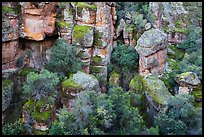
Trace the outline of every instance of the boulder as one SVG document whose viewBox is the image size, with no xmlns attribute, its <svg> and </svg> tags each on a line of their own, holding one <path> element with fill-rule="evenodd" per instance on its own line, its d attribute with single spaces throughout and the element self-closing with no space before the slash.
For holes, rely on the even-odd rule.
<svg viewBox="0 0 204 137">
<path fill-rule="evenodd" d="M 175 80 L 180 86 L 194 86 L 194 87 L 199 85 L 201 82 L 198 77 L 197 74 L 196 74 L 192 72 L 186 72 L 184 73 L 183 73 L 176 75 Z"/>
<path fill-rule="evenodd" d="M 161 74 L 164 72 L 167 56 L 167 47 L 166 49 L 167 43 L 167 39 L 166 34 L 158 29 L 150 29 L 142 34 L 140 38 L 139 38 L 137 42 L 137 46 L 135 48 L 139 54 L 139 71 L 140 75 L 146 75 L 149 73 Z"/>
<path fill-rule="evenodd" d="M 129 90 L 134 92 L 135 93 L 141 93 L 143 89 L 142 86 L 143 88 L 142 83 L 142 77 L 139 75 L 137 75 L 133 77 L 130 82 L 129 86 Z"/>
<path fill-rule="evenodd" d="M 144 76 L 144 78 L 142 79 L 143 85 L 143 89 L 145 93 L 145 95 L 150 104 L 154 107 L 153 108 L 157 110 L 158 111 L 165 108 L 166 106 L 166 102 L 167 104 L 166 100 L 168 100 L 172 95 L 168 90 L 165 85 L 163 81 L 158 78 L 157 76 L 151 74 Z"/>
<path fill-rule="evenodd" d="M 88 74 L 87 74 L 83 72 L 79 71 L 75 74 L 74 74 L 71 80 L 77 84 L 82 87 L 83 90 L 91 90 L 100 91 L 99 82 L 95 76 Z"/>
</svg>

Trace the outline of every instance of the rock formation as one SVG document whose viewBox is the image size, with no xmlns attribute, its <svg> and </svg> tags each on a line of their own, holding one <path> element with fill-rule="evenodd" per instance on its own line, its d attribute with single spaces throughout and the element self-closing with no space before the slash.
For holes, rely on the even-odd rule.
<svg viewBox="0 0 204 137">
<path fill-rule="evenodd" d="M 172 95 L 168 90 L 165 85 L 163 81 L 161 80 L 156 76 L 149 74 L 150 75 L 146 75 L 142 80 L 143 84 L 143 89 L 145 93 L 145 95 L 150 104 L 152 105 L 154 109 L 158 111 L 162 109 L 165 109 L 166 105 L 166 100 L 168 100 Z"/>
<path fill-rule="evenodd" d="M 184 73 L 183 73 L 176 75 L 175 80 L 180 86 L 178 92 L 178 94 L 189 94 L 194 91 L 192 90 L 198 88 L 198 87 L 200 84 L 201 83 L 198 77 L 195 73 L 191 72 L 186 72 Z"/>
<path fill-rule="evenodd" d="M 152 73 L 161 74 L 164 72 L 167 55 L 167 50 L 166 45 L 167 47 L 167 41 L 166 34 L 161 31 L 157 29 L 150 29 L 142 34 L 142 35 L 137 42 L 137 46 L 135 47 L 137 51 L 139 54 L 139 71 L 140 75 L 145 75 L 149 73 Z"/>
<path fill-rule="evenodd" d="M 63 16 L 59 21 L 60 28 L 59 32 L 61 37 L 68 41 L 71 44 L 75 44 L 78 49 L 78 53 L 80 56 L 81 60 L 84 64 L 83 69 L 86 73 L 90 73 L 95 75 L 100 81 L 100 85 L 104 92 L 106 91 L 106 87 L 107 83 L 104 81 L 107 81 L 107 64 L 110 60 L 110 55 L 112 51 L 113 43 L 114 31 L 114 27 L 116 12 L 114 3 L 97 2 L 90 4 L 86 2 L 80 2 L 76 3 L 72 2 L 66 4 L 62 12 Z"/>
</svg>

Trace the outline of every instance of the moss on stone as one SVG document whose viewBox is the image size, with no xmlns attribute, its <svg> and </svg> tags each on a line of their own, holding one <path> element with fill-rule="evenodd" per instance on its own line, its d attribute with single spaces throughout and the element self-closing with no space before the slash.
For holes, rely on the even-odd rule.
<svg viewBox="0 0 204 137">
<path fill-rule="evenodd" d="M 109 85 L 119 85 L 119 87 L 121 82 L 121 78 L 120 74 L 119 74 L 114 71 L 113 71 L 110 76 L 109 81 Z"/>
<path fill-rule="evenodd" d="M 7 13 L 14 12 L 13 8 L 12 8 L 8 6 L 4 5 L 3 7 L 2 5 L 2 11 L 3 13 Z"/>
<path fill-rule="evenodd" d="M 82 39 L 88 32 L 91 28 L 91 26 L 86 26 L 82 25 L 84 26 L 76 25 L 75 25 L 73 30 L 73 34 L 74 38 L 78 41 Z"/>
<path fill-rule="evenodd" d="M 153 75 L 149 75 L 149 76 L 143 78 L 142 80 L 143 84 L 143 88 L 146 93 L 150 96 L 153 101 L 154 102 L 159 105 L 164 105 L 167 99 L 173 95 L 168 91 L 168 90 L 165 85 L 164 82 L 157 77 Z"/>
<path fill-rule="evenodd" d="M 37 101 L 36 104 L 36 108 L 35 108 L 33 116 L 36 121 L 40 121 L 47 122 L 51 116 L 51 109 L 50 104 L 48 104 L 47 100 L 41 99 Z M 46 107 L 46 110 L 43 109 Z"/>
<path fill-rule="evenodd" d="M 79 9 L 88 8 L 93 10 L 97 10 L 97 8 L 96 4 L 91 5 L 85 2 L 79 2 L 78 1 L 77 6 Z"/>
<path fill-rule="evenodd" d="M 2 88 L 5 88 L 12 84 L 12 81 L 9 79 L 5 79 L 7 80 L 2 80 Z"/>
<path fill-rule="evenodd" d="M 136 93 L 141 93 L 142 91 L 142 77 L 140 75 L 136 75 L 138 76 L 133 77 L 130 82 L 129 86 L 129 90 L 130 90 Z"/>
<path fill-rule="evenodd" d="M 23 106 L 25 110 L 29 112 L 33 110 L 34 108 L 34 99 L 33 98 L 29 100 L 23 105 L 25 106 Z"/>
<path fill-rule="evenodd" d="M 62 21 L 58 23 L 60 27 L 64 27 L 71 28 L 72 23 L 71 25 L 71 23 L 64 22 L 66 21 Z"/>
<path fill-rule="evenodd" d="M 76 83 L 70 79 L 68 79 L 63 82 L 62 83 L 62 87 L 64 90 L 63 89 L 64 92 L 68 91 L 72 92 L 70 91 L 78 91 L 81 87 Z"/>
<path fill-rule="evenodd" d="M 95 73 L 99 73 L 101 69 L 99 68 L 101 67 L 91 66 L 90 67 L 90 73 L 94 74 Z"/>
<path fill-rule="evenodd" d="M 102 61 L 102 58 L 101 57 L 96 55 L 97 56 L 92 57 L 92 61 L 91 64 L 96 66 L 100 66 Z"/>
<path fill-rule="evenodd" d="M 199 102 L 202 101 L 202 84 L 200 84 L 200 86 L 194 89 L 193 90 L 191 94 L 194 96 L 196 102 L 197 101 Z"/>
<path fill-rule="evenodd" d="M 32 68 L 24 67 L 26 68 L 23 68 L 19 73 L 20 78 L 21 77 L 26 77 L 30 72 L 34 72 L 36 71 Z"/>
<path fill-rule="evenodd" d="M 171 58 L 176 59 L 174 60 L 179 60 L 179 61 L 183 59 L 185 52 L 184 50 L 177 48 L 177 46 L 173 45 L 169 45 L 168 47 L 175 52 L 174 54 L 170 52 L 168 52 L 168 57 Z"/>
<path fill-rule="evenodd" d="M 103 44 L 101 38 L 102 40 L 102 33 L 97 30 L 95 30 L 94 37 L 94 42 L 93 43 L 95 47 L 101 47 L 102 45 Z"/>
</svg>

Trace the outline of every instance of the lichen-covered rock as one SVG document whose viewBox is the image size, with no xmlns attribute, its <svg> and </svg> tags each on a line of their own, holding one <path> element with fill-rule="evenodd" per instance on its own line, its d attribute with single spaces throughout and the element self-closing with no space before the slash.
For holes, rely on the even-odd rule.
<svg viewBox="0 0 204 137">
<path fill-rule="evenodd" d="M 129 86 L 129 90 L 134 92 L 135 93 L 141 93 L 143 88 L 141 87 L 143 87 L 142 84 L 142 77 L 140 75 L 136 75 L 138 76 L 133 77 L 130 82 Z"/>
<path fill-rule="evenodd" d="M 92 36 L 94 36 L 93 31 L 93 27 L 84 25 L 75 25 L 73 31 L 73 43 L 74 43 L 80 46 L 88 48 L 93 46 L 93 41 L 94 37 Z"/>
<path fill-rule="evenodd" d="M 192 72 L 187 72 L 183 73 L 176 75 L 175 80 L 180 86 L 188 86 L 189 85 L 194 86 L 198 86 L 201 82 L 196 74 Z"/>
<path fill-rule="evenodd" d="M 137 44 L 137 45 L 135 48 L 139 54 L 140 58 L 139 59 L 139 71 L 140 75 L 145 75 L 149 73 L 151 73 L 160 74 L 164 72 L 165 65 L 167 57 L 167 47 L 166 49 L 167 43 L 167 39 L 166 34 L 161 31 L 157 29 L 150 29 L 142 34 L 142 36 L 138 39 Z"/>
<path fill-rule="evenodd" d="M 62 96 L 64 96 L 70 99 L 73 99 L 76 95 L 76 94 L 82 90 L 82 88 L 76 83 L 70 79 L 68 79 L 63 82 L 62 83 Z"/>
<path fill-rule="evenodd" d="M 29 67 L 35 68 L 39 70 L 43 69 L 45 65 L 49 60 L 49 56 L 50 54 L 49 50 L 55 41 L 57 39 L 53 38 L 50 38 L 46 39 L 42 41 L 32 41 L 28 40 L 24 43 L 26 47 L 31 49 L 30 51 L 31 53 L 30 57 L 28 59 L 29 62 L 27 62 Z"/>
<path fill-rule="evenodd" d="M 192 94 L 190 93 L 194 92 L 194 89 L 196 92 L 198 88 L 201 84 L 201 82 L 196 74 L 192 72 L 184 72 L 186 73 L 177 74 L 174 79 L 175 79 L 175 80 L 180 86 L 178 92 L 178 94 Z"/>
<path fill-rule="evenodd" d="M 110 75 L 109 81 L 109 85 L 114 85 L 121 86 L 121 78 L 120 74 L 116 73 L 118 72 L 113 71 Z"/>
<path fill-rule="evenodd" d="M 105 66 L 91 66 L 90 69 L 90 73 L 94 75 L 99 80 L 99 84 L 102 92 L 106 92 L 107 90 L 107 67 Z"/>
<path fill-rule="evenodd" d="M 19 3 L 15 2 L 3 2 L 2 5 L 2 42 L 17 40 L 19 37 L 19 32 L 18 28 L 19 24 L 18 13 L 19 7 Z"/>
<path fill-rule="evenodd" d="M 19 29 L 24 32 L 21 32 L 21 37 L 37 41 L 40 41 L 44 39 L 46 35 L 53 35 L 55 31 L 56 14 L 55 7 L 57 3 L 55 2 L 40 2 L 36 3 L 28 2 L 21 2 L 22 18 L 22 28 L 24 29 Z"/>
<path fill-rule="evenodd" d="M 89 4 L 86 2 L 78 2 L 76 5 L 76 20 L 79 22 L 83 22 L 85 24 L 94 24 L 96 15 L 96 11 L 97 7 L 96 4 Z"/>
<path fill-rule="evenodd" d="M 159 50 L 166 48 L 167 44 L 166 46 L 166 38 L 167 38 L 166 34 L 158 29 L 151 29 L 149 30 L 144 32 L 140 38 L 139 38 L 137 42 L 138 46 L 138 48 L 135 48 L 139 51 L 137 52 L 143 56 L 148 56 L 154 53 Z M 144 48 L 148 48 L 148 49 L 146 52 Z M 139 47 L 143 48 L 141 49 L 141 51 Z"/>
<path fill-rule="evenodd" d="M 14 83 L 10 80 L 6 79 L 8 80 L 3 80 L 2 83 L 2 111 L 5 111 L 10 105 L 10 104 L 12 97 L 14 90 L 13 92 L 14 88 L 13 90 Z"/>
<path fill-rule="evenodd" d="M 36 101 L 32 98 L 26 102 L 23 107 L 23 117 L 22 115 L 23 122 L 25 125 L 29 125 L 31 132 L 30 130 L 30 134 L 35 134 L 35 130 L 38 130 L 43 132 L 47 132 L 49 128 L 49 126 L 48 125 L 54 120 L 53 117 L 55 113 L 56 109 L 53 101 L 52 104 L 49 100 L 48 102 L 48 98 L 42 99 L 42 98 Z"/>
<path fill-rule="evenodd" d="M 165 85 L 163 81 L 161 80 L 156 76 L 149 74 L 150 75 L 146 75 L 142 80 L 143 84 L 143 89 L 145 93 L 146 97 L 152 106 L 158 111 L 163 108 L 165 108 L 166 104 L 166 100 L 170 98 L 172 95 L 168 90 Z"/>
<path fill-rule="evenodd" d="M 75 73 L 71 79 L 71 80 L 77 84 L 82 87 L 83 90 L 91 90 L 100 91 L 99 82 L 95 76 L 81 72 L 82 71 L 78 71 L 76 74 Z"/>
</svg>

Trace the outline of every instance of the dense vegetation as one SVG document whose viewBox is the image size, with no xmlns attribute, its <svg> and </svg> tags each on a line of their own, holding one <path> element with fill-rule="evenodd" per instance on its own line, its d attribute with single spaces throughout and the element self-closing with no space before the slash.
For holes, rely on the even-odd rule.
<svg viewBox="0 0 204 137">
<path fill-rule="evenodd" d="M 76 100 L 73 108 L 73 112 L 66 111 L 66 108 L 61 109 L 57 115 L 59 120 L 54 121 L 50 129 L 49 134 L 52 135 L 90 135 L 111 134 L 126 135 L 139 134 L 158 134 L 158 128 L 151 127 L 150 129 L 147 128 L 140 113 L 137 108 L 131 105 L 131 95 L 129 92 L 125 92 L 119 87 L 114 87 L 109 90 L 108 94 L 102 93 L 100 92 L 98 93 L 94 91 L 84 91 L 80 93 Z"/>
<path fill-rule="evenodd" d="M 202 81 L 202 26 L 200 23 L 202 20 L 200 5 L 193 3 L 184 3 L 184 7 L 191 12 L 188 17 L 185 17 L 185 22 L 181 16 L 174 15 L 175 19 L 172 23 L 176 26 L 182 26 L 179 31 L 173 32 L 169 27 L 170 22 L 162 24 L 161 30 L 168 34 L 177 33 L 186 36 L 181 43 L 169 43 L 168 48 L 167 66 L 165 72 L 161 75 L 154 74 L 153 76 L 158 77 L 157 81 L 152 78 L 148 82 L 144 82 L 145 76 L 139 75 L 139 55 L 134 45 L 126 45 L 123 38 L 119 37 L 113 48 L 108 64 L 102 56 L 94 55 L 101 51 L 103 56 L 106 56 L 106 49 L 101 49 L 102 41 L 105 41 L 99 31 L 94 30 L 98 39 L 94 39 L 94 43 L 100 48 L 95 50 L 96 47 L 87 47 L 92 50 L 87 50 L 82 46 L 82 42 L 75 40 L 81 44 L 79 53 L 76 44 L 69 44 L 63 38 L 58 38 L 51 48 L 47 50 L 49 58 L 47 63 L 42 70 L 35 70 L 32 68 L 24 67 L 26 57 L 31 58 L 33 54 L 31 50 L 18 57 L 17 66 L 22 69 L 10 79 L 9 78 L 2 80 L 2 105 L 4 113 L 12 100 L 23 100 L 23 117 L 13 122 L 8 122 L 2 125 L 2 135 L 20 135 L 24 134 L 49 135 L 202 135 L 202 105 L 196 105 L 197 101 L 202 104 L 202 83 L 195 88 L 191 84 L 192 91 L 188 94 L 177 94 L 179 85 L 175 80 L 176 75 L 185 72 L 194 72 Z M 125 28 L 128 33 L 132 31 L 133 37 L 136 42 L 145 30 L 145 25 L 148 23 L 154 24 L 155 18 L 149 6 L 149 2 L 116 2 L 116 12 L 118 18 L 115 25 L 117 27 L 120 19 L 124 19 L 126 24 Z M 81 79 L 89 79 L 90 83 L 76 81 L 76 73 L 84 68 L 81 57 L 85 57 L 88 61 L 91 57 L 91 62 L 87 63 L 91 71 L 96 68 L 97 77 L 92 77 L 93 81 L 81 74 Z M 78 36 L 82 39 L 87 31 L 80 30 L 84 28 L 78 24 L 72 29 L 78 33 L 73 33 L 73 37 Z M 88 4 L 84 2 L 78 2 L 79 9 L 87 8 L 94 12 L 98 7 L 94 4 Z M 166 90 L 170 92 L 171 97 L 165 100 L 165 106 L 157 97 L 156 92 L 164 94 Z M 105 93 L 96 91 L 101 86 L 100 80 L 107 84 Z M 22 93 L 22 98 L 14 97 L 12 93 L 20 90 Z M 155 86 L 154 91 L 151 95 L 145 90 L 145 84 L 151 84 L 146 86 L 146 90 L 150 90 L 151 86 Z M 60 22 L 61 27 L 69 28 L 71 24 L 66 24 L 66 22 Z M 3 6 L 2 11 L 5 13 L 11 9 Z M 66 7 L 68 3 L 58 4 L 62 9 Z M 155 101 L 160 103 L 157 111 Z M 186 28 L 180 24 L 186 23 Z M 45 131 L 37 129 L 39 127 L 46 130 Z M 87 91 L 86 87 L 93 88 Z M 156 88 L 162 84 L 162 88 Z M 94 53 L 89 57 L 90 52 Z M 88 26 L 84 30 L 92 27 Z M 196 12 L 192 12 L 194 8 Z M 164 89 L 165 85 L 168 89 Z M 78 3 L 71 3 L 73 5 Z"/>
</svg>

